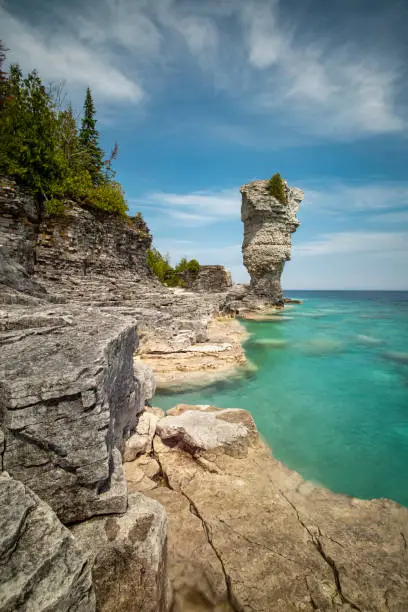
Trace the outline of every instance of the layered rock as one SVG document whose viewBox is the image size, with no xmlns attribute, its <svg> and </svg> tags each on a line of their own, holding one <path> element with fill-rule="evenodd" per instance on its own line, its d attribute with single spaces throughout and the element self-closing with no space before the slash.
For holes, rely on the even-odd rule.
<svg viewBox="0 0 408 612">
<path fill-rule="evenodd" d="M 38 310 L 15 307 L 11 312 L 3 311 L 0 321 L 0 341 L 2 348 L 0 359 L 0 428 L 4 435 L 4 448 L 1 455 L 2 469 L 29 486 L 54 509 L 63 522 L 79 521 L 95 514 L 126 511 L 127 494 L 120 456 L 125 440 L 136 427 L 138 413 L 143 408 L 144 400 L 134 379 L 133 366 L 133 354 L 137 346 L 137 336 L 134 321 L 95 310 L 64 306 Z"/>
<path fill-rule="evenodd" d="M 244 227 L 244 238 L 242 247 L 244 264 L 251 277 L 250 292 L 265 303 L 276 305 L 283 305 L 283 295 L 280 281 L 285 262 L 291 259 L 291 234 L 296 231 L 299 224 L 296 214 L 304 195 L 302 191 L 296 188 L 290 187 L 284 182 L 287 201 L 283 204 L 268 192 L 268 180 L 258 180 L 241 187 L 242 200 L 241 217 Z"/>
<path fill-rule="evenodd" d="M 3 473 L 0 478 L 0 612 L 18 611 L 25 612 L 49 610 L 56 612 L 95 612 L 95 598 L 91 573 L 91 564 L 67 528 L 62 525 L 51 508 L 28 488 Z"/>
<path fill-rule="evenodd" d="M 167 612 L 171 602 L 171 597 L 167 574 L 167 516 L 162 506 L 157 502 L 138 493 L 129 495 L 129 505 L 126 515 L 95 518 L 72 527 L 72 533 L 85 550 L 89 550 L 97 603 L 98 612 L 129 612 L 133 611 L 146 612 Z"/>
<path fill-rule="evenodd" d="M 250 413 L 242 410 L 221 410 L 208 406 L 179 406 L 158 422 L 154 450 L 166 487 L 160 486 L 159 479 L 146 494 L 164 504 L 169 516 L 169 573 L 174 593 L 173 612 L 203 612 L 209 610 L 252 612 L 311 610 L 333 611 L 368 610 L 374 612 L 408 610 L 408 568 L 406 563 L 408 510 L 389 500 L 360 500 L 336 494 L 307 482 L 275 460 L 258 435 Z M 194 422 L 191 417 L 195 411 L 198 418 Z M 218 427 L 222 421 L 231 427 Z"/>
<path fill-rule="evenodd" d="M 219 265 L 201 265 L 197 273 L 192 273 L 188 271 L 182 275 L 187 287 L 188 288 L 194 291 L 215 293 L 219 293 L 227 291 L 232 287 L 232 280 L 230 272 L 223 266 Z"/>
</svg>

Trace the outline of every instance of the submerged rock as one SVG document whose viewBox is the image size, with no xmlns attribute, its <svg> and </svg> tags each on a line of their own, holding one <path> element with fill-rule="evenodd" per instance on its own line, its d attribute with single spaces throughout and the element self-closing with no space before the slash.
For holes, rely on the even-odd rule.
<svg viewBox="0 0 408 612">
<path fill-rule="evenodd" d="M 243 261 L 251 277 L 250 293 L 254 296 L 267 303 L 280 305 L 284 303 L 280 280 L 285 262 L 290 260 L 291 244 L 291 234 L 295 232 L 300 223 L 296 217 L 297 212 L 304 195 L 302 191 L 296 188 L 290 187 L 285 183 L 287 202 L 282 203 L 270 194 L 268 190 L 268 180 L 258 180 L 241 187 L 242 200 L 241 217 L 244 227 L 244 239 L 242 247 Z"/>
<path fill-rule="evenodd" d="M 95 612 L 95 597 L 92 583 L 91 566 L 84 552 L 80 549 L 71 533 L 60 522 L 52 509 L 28 488 L 3 473 L 0 478 L 0 612 L 18 611 L 25 612 L 43 611 L 64 612 Z"/>
</svg>

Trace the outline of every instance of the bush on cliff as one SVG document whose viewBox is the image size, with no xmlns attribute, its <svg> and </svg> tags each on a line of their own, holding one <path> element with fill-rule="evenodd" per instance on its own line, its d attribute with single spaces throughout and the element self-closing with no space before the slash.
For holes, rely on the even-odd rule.
<svg viewBox="0 0 408 612">
<path fill-rule="evenodd" d="M 198 261 L 195 259 L 193 259 L 189 261 L 185 258 L 182 258 L 175 268 L 175 271 L 178 273 L 189 272 L 194 275 L 198 274 L 199 268 L 200 270 L 200 265 Z"/>
<path fill-rule="evenodd" d="M 277 173 L 272 176 L 268 182 L 268 190 L 270 194 L 283 204 L 287 203 L 287 200 L 285 188 L 281 175 Z"/>
<path fill-rule="evenodd" d="M 126 215 L 127 206 L 121 186 L 113 180 L 115 174 L 112 168 L 112 161 L 116 158 L 118 149 L 116 143 L 111 154 L 107 159 L 99 144 L 99 134 L 96 128 L 95 107 L 89 87 L 86 93 L 83 118 L 80 131 L 71 106 L 61 109 L 61 91 L 55 87 L 45 88 L 37 72 L 33 71 L 24 78 L 19 65 L 11 65 L 8 76 L 2 69 L 5 59 L 5 49 L 0 40 L 0 173 L 13 177 L 16 181 L 29 187 L 34 191 L 47 214 L 63 214 L 64 209 L 63 200 L 72 199 L 83 205 L 111 214 Z"/>
</svg>

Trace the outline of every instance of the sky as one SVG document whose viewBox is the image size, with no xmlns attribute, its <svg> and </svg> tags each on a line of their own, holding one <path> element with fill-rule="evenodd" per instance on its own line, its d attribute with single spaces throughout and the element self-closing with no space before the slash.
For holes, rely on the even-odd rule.
<svg viewBox="0 0 408 612">
<path fill-rule="evenodd" d="M 9 61 L 18 62 L 25 71 L 36 68 L 45 82 L 63 83 L 65 93 L 79 113 L 88 84 L 95 100 L 102 145 L 108 150 L 118 141 L 117 179 L 123 184 L 131 213 L 141 210 L 153 234 L 155 247 L 170 256 L 173 265 L 183 256 L 197 259 L 203 264 L 223 264 L 231 270 L 235 282 L 248 282 L 241 255 L 243 228 L 240 219 L 240 185 L 280 172 L 289 184 L 303 189 L 306 195 L 299 212 L 300 226 L 293 238 L 292 261 L 285 265 L 283 289 L 408 289 L 408 3 L 404 0 L 204 0 L 26 0 L 0 1 L 0 36 L 9 50 Z"/>
</svg>

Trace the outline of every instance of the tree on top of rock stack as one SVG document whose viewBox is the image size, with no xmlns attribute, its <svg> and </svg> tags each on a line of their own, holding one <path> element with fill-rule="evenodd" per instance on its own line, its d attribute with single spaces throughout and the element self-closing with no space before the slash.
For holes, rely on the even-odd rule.
<svg viewBox="0 0 408 612">
<path fill-rule="evenodd" d="M 79 137 L 79 142 L 87 156 L 86 167 L 90 175 L 94 185 L 98 185 L 104 182 L 104 175 L 103 171 L 104 163 L 104 153 L 99 144 L 99 133 L 96 127 L 96 122 L 95 115 L 96 111 L 90 89 L 88 86 L 84 104 L 84 115 L 82 121 Z"/>
<path fill-rule="evenodd" d="M 277 200 L 283 204 L 287 203 L 287 198 L 283 181 L 281 176 L 279 173 L 275 173 L 270 179 L 268 183 L 268 189 L 271 195 L 275 197 Z"/>
</svg>

